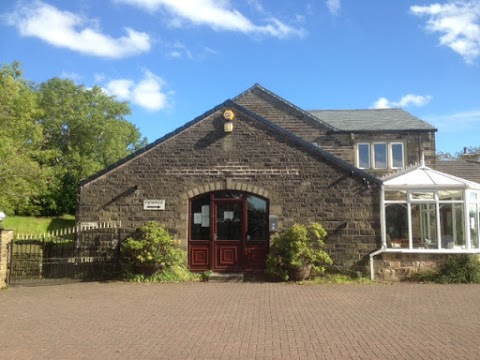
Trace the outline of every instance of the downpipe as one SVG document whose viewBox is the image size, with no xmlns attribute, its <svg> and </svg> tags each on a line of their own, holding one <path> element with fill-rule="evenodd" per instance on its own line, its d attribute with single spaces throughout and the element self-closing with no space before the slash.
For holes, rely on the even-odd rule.
<svg viewBox="0 0 480 360">
<path fill-rule="evenodd" d="M 371 281 L 374 281 L 375 279 L 374 266 L 374 256 L 378 255 L 384 252 L 385 250 L 386 249 L 382 247 L 382 248 L 374 252 L 369 255 L 370 259 L 370 277 Z"/>
</svg>

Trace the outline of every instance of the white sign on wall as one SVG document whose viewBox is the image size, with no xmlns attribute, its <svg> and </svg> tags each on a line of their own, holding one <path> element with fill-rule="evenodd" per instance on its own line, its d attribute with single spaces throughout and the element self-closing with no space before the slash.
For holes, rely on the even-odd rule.
<svg viewBox="0 0 480 360">
<path fill-rule="evenodd" d="M 165 200 L 163 199 L 151 199 L 147 200 L 144 200 L 143 205 L 143 209 L 146 210 L 165 210 Z"/>
</svg>

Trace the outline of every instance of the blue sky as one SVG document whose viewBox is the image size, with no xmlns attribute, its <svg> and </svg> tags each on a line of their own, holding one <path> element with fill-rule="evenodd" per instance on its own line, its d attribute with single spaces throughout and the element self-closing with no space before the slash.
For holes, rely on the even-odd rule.
<svg viewBox="0 0 480 360">
<path fill-rule="evenodd" d="M 480 1 L 337 0 L 70 0 L 14 1 L 2 0 L 0 4 L 0 63 L 22 62 L 25 78 L 39 83 L 54 77 L 69 78 L 88 87 L 98 85 L 111 95 L 130 103 L 132 114 L 127 119 L 136 124 L 144 136 L 153 141 L 257 83 L 304 109 L 359 109 L 379 107 L 401 107 L 437 127 L 437 151 L 457 153 L 467 146 L 480 146 Z"/>
</svg>

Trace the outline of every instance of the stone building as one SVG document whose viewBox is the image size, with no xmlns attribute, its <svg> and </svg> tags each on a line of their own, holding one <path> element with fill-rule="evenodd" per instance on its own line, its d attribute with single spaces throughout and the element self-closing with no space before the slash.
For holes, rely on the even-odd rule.
<svg viewBox="0 0 480 360">
<path fill-rule="evenodd" d="M 368 271 L 369 260 L 382 249 L 399 253 L 406 249 L 389 247 L 385 213 L 384 175 L 401 172 L 414 164 L 435 165 L 435 128 L 400 109 L 370 110 L 305 111 L 257 84 L 238 96 L 221 104 L 176 130 L 83 182 L 79 190 L 77 219 L 82 225 L 106 221 L 121 221 L 127 234 L 153 219 L 168 228 L 187 250 L 189 269 L 196 271 L 212 270 L 222 272 L 258 271 L 264 269 L 271 234 L 296 223 L 320 222 L 328 232 L 326 247 L 337 267 Z M 378 273 L 385 274 L 384 267 L 403 266 L 396 257 L 390 263 L 385 253 L 379 263 Z M 440 252 L 449 251 L 439 247 Z"/>
</svg>

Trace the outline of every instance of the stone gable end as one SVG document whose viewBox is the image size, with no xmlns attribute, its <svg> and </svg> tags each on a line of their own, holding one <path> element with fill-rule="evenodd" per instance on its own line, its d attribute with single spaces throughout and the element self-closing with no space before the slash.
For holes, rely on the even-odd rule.
<svg viewBox="0 0 480 360">
<path fill-rule="evenodd" d="M 357 265 L 364 265 L 367 255 L 378 247 L 379 220 L 378 199 L 379 188 L 368 184 L 362 177 L 322 157 L 322 154 L 282 135 L 278 131 L 235 109 L 234 130 L 228 135 L 223 130 L 223 109 L 219 109 L 191 126 L 121 165 L 81 186 L 77 211 L 77 221 L 82 222 L 120 220 L 128 233 L 140 227 L 147 221 L 154 220 L 167 227 L 186 247 L 188 238 L 189 199 L 202 193 L 224 189 L 245 191 L 265 197 L 269 202 L 269 214 L 278 216 L 280 227 L 284 228 L 295 223 L 321 222 L 328 232 L 327 247 L 337 265 L 351 267 Z M 159 211 L 143 210 L 143 201 L 150 199 L 165 199 L 165 209 Z"/>
</svg>

